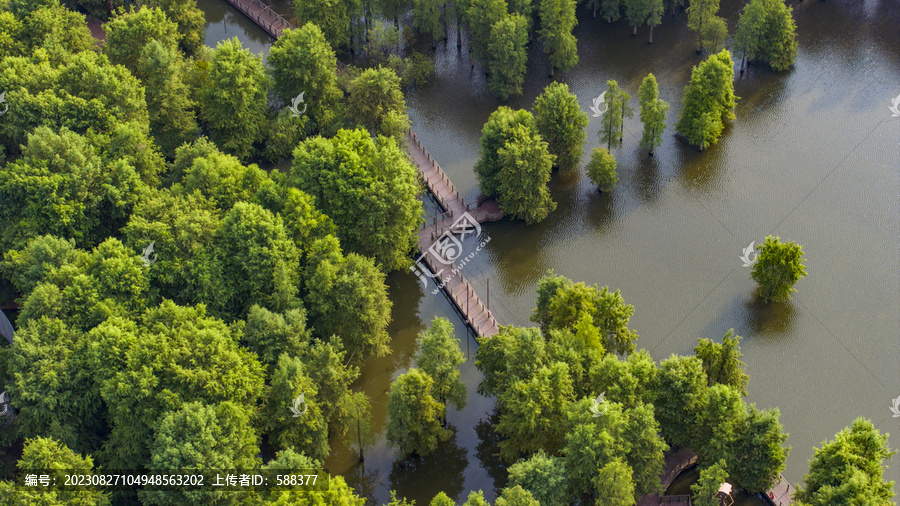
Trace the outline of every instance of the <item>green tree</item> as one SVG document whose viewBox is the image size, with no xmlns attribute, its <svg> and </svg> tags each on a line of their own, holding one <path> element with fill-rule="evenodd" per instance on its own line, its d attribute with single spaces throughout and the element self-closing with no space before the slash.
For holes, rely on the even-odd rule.
<svg viewBox="0 0 900 506">
<path fill-rule="evenodd" d="M 556 166 L 563 170 L 569 170 L 577 167 L 585 144 L 586 133 L 585 129 L 588 123 L 587 114 L 582 111 L 575 94 L 570 92 L 568 86 L 563 83 L 554 82 L 547 86 L 541 95 L 536 98 L 533 108 L 535 121 L 538 131 L 543 139 L 547 142 L 550 153 L 555 156 Z"/>
<path fill-rule="evenodd" d="M 551 76 L 555 68 L 565 72 L 573 68 L 579 61 L 577 50 L 577 41 L 572 32 L 577 23 L 577 19 L 575 15 L 576 0 L 541 0 L 540 7 L 541 28 L 539 34 L 544 47 L 544 51 L 549 54 Z"/>
<path fill-rule="evenodd" d="M 561 458 L 546 454 L 543 450 L 539 450 L 528 459 L 521 459 L 508 468 L 509 480 L 508 486 L 521 488 L 528 492 L 543 506 L 564 506 L 570 504 L 566 471 Z"/>
<path fill-rule="evenodd" d="M 140 252 L 153 241 L 157 261 L 147 272 L 151 284 L 161 297 L 169 299 L 181 304 L 189 304 L 204 301 L 212 312 L 222 312 L 227 294 L 220 260 L 215 255 L 214 238 L 221 225 L 221 220 L 213 204 L 198 192 L 185 195 L 176 195 L 167 189 L 152 193 L 138 203 L 122 231 L 126 239 L 126 244 L 135 252 Z"/>
<path fill-rule="evenodd" d="M 428 34 L 432 39 L 432 47 L 434 48 L 437 40 L 444 37 L 445 33 L 444 28 L 444 22 L 442 12 L 442 6 L 444 2 L 440 0 L 412 0 L 413 26 L 422 33 Z"/>
<path fill-rule="evenodd" d="M 499 396 L 518 380 L 531 378 L 544 365 L 546 357 L 546 342 L 539 329 L 502 326 L 499 333 L 490 338 L 478 338 L 479 346 L 476 352 L 475 365 L 484 376 L 478 387 L 478 392 L 485 396 Z"/>
<path fill-rule="evenodd" d="M 721 460 L 702 469 L 701 468 L 699 480 L 694 484 L 690 486 L 694 504 L 701 506 L 719 506 L 720 502 L 716 496 L 718 490 L 722 483 L 726 481 L 728 477 L 728 473 L 725 460 Z"/>
<path fill-rule="evenodd" d="M 759 293 L 765 302 L 783 302 L 790 299 L 792 293 L 797 292 L 792 286 L 807 274 L 804 262 L 802 247 L 794 242 L 781 242 L 780 237 L 767 236 L 764 243 L 759 249 L 757 261 L 753 266 L 750 277 L 759 284 Z"/>
<path fill-rule="evenodd" d="M 159 421 L 150 449 L 151 457 L 147 467 L 150 471 L 166 472 L 175 469 L 210 470 L 233 469 L 256 469 L 261 463 L 256 456 L 259 451 L 258 438 L 250 423 L 250 413 L 243 407 L 227 401 L 217 405 L 208 405 L 198 402 L 190 402 L 182 405 L 180 409 L 168 413 Z M 138 494 L 143 504 L 154 505 L 170 505 L 195 504 L 206 502 L 229 502 L 231 493 L 214 489 L 208 490 L 143 491 Z"/>
<path fill-rule="evenodd" d="M 384 67 L 367 69 L 350 83 L 347 111 L 349 122 L 362 126 L 374 135 L 381 135 L 394 138 L 399 140 L 403 139 L 410 125 L 402 92 L 400 88 L 400 79 L 392 69 Z"/>
<path fill-rule="evenodd" d="M 697 415 L 693 421 L 694 425 L 691 446 L 698 455 L 700 460 L 706 462 L 714 462 L 721 459 L 729 462 L 735 459 L 737 453 L 738 441 L 747 422 L 747 409 L 739 391 L 733 387 L 721 384 L 717 384 L 706 389 L 699 403 Z"/>
<path fill-rule="evenodd" d="M 780 412 L 776 409 L 760 411 L 754 405 L 750 405 L 746 424 L 741 430 L 734 457 L 731 461 L 731 473 L 740 487 L 752 493 L 760 492 L 765 493 L 777 484 L 784 469 L 790 446 L 785 447 L 784 444 L 788 437 L 779 421 Z"/>
<path fill-rule="evenodd" d="M 308 0 L 303 2 L 297 2 L 293 7 L 298 20 L 298 26 L 302 29 L 308 24 L 314 24 L 319 28 L 331 47 L 344 47 L 349 41 L 351 23 L 348 9 L 342 0 Z"/>
<path fill-rule="evenodd" d="M 621 10 L 622 0 L 599 0 L 600 2 L 601 15 L 606 18 L 608 24 L 620 19 L 621 15 Z"/>
<path fill-rule="evenodd" d="M 188 87 L 184 80 L 184 63 L 175 50 L 166 47 L 154 38 L 144 46 L 136 66 L 144 79 L 147 96 L 147 105 L 150 116 L 150 132 L 165 154 L 174 157 L 175 150 L 183 144 L 195 139 L 198 129 L 194 109 L 196 105 L 190 96 Z"/>
<path fill-rule="evenodd" d="M 659 421 L 665 441 L 672 447 L 688 447 L 694 440 L 695 421 L 699 415 L 705 393 L 708 388 L 702 361 L 694 356 L 687 357 L 674 355 L 661 362 L 658 377 L 659 394 L 655 405 L 655 417 Z"/>
<path fill-rule="evenodd" d="M 329 455 L 328 434 L 328 425 L 321 411 L 325 404 L 320 398 L 318 390 L 314 382 L 310 377 L 311 367 L 306 367 L 300 358 L 282 354 L 270 379 L 271 385 L 267 393 L 265 404 L 260 413 L 264 433 L 268 436 L 269 443 L 277 450 L 293 449 L 318 460 L 324 460 Z"/>
<path fill-rule="evenodd" d="M 594 326 L 600 331 L 605 349 L 623 355 L 634 351 L 637 334 L 626 326 L 634 312 L 633 306 L 625 304 L 619 291 L 609 292 L 608 287 L 599 288 L 595 285 L 589 287 L 582 283 L 575 283 L 561 276 L 555 277 L 551 272 L 539 281 L 537 306 L 532 313 L 531 320 L 541 325 L 542 330 L 547 333 L 554 329 L 574 328 L 585 314 L 592 318 Z"/>
<path fill-rule="evenodd" d="M 4 84 L 8 90 L 6 98 L 14 109 L 0 125 L 0 142 L 5 145 L 7 156 L 18 154 L 36 128 L 45 126 L 55 133 L 62 133 L 64 128 L 81 135 L 89 134 L 109 135 L 126 128 L 137 129 L 138 133 L 146 135 L 148 118 L 147 108 L 141 83 L 126 68 L 110 64 L 106 56 L 94 51 L 82 51 L 75 54 L 67 54 L 58 64 L 31 58 L 10 57 L 0 61 L 0 70 L 4 75 Z M 143 150 L 152 150 L 151 142 Z M 92 39 L 89 48 L 96 46 Z M 48 21 L 52 23 L 59 21 L 55 18 Z M 101 151 L 98 156 L 106 158 Z"/>
<path fill-rule="evenodd" d="M 19 437 L 32 438 L 42 436 L 51 438 L 82 453 L 96 450 L 106 429 L 103 423 L 97 423 L 103 416 L 100 400 L 93 386 L 90 374 L 84 374 L 81 370 L 84 364 L 83 351 L 85 338 L 83 333 L 66 325 L 63 321 L 44 316 L 39 319 L 30 321 L 18 330 L 14 344 L 7 359 L 8 391 L 15 401 L 18 412 L 14 429 Z"/>
<path fill-rule="evenodd" d="M 517 381 L 498 397 L 500 408 L 500 417 L 495 429 L 497 433 L 506 437 L 499 444 L 501 457 L 508 462 L 515 462 L 518 458 L 530 455 L 541 448 L 553 454 L 564 445 L 566 408 L 573 399 L 573 387 L 568 372 L 568 368 L 564 363 L 556 362 L 541 368 L 531 377 Z"/>
<path fill-rule="evenodd" d="M 243 160 L 254 153 L 254 145 L 262 139 L 267 123 L 267 93 L 269 85 L 261 59 L 242 46 L 237 37 L 219 43 L 213 53 L 206 79 L 200 92 L 200 118 L 208 124 L 212 134 L 212 138 L 221 149 Z"/>
<path fill-rule="evenodd" d="M 18 34 L 22 52 L 19 56 L 27 56 L 40 47 L 47 50 L 50 61 L 57 64 L 65 61 L 69 55 L 86 51 L 94 52 L 96 42 L 86 25 L 84 15 L 68 9 L 55 0 L 46 2 L 36 2 L 28 12 L 18 12 L 17 15 L 21 21 L 21 30 Z M 14 7 L 15 2 L 10 2 L 13 11 L 19 10 Z"/>
<path fill-rule="evenodd" d="M 366 500 L 357 496 L 352 488 L 348 486 L 342 476 L 331 476 L 328 481 L 328 489 L 320 491 L 315 491 L 292 489 L 270 489 L 262 495 L 258 503 L 250 503 L 254 506 L 272 505 L 277 506 L 292 506 L 298 504 L 303 504 L 313 506 L 362 506 L 366 505 Z M 277 457 L 261 467 L 264 470 L 285 470 L 289 472 L 294 472 L 300 469 L 314 469 L 321 468 L 321 462 L 289 449 L 275 453 Z"/>
<path fill-rule="evenodd" d="M 735 48 L 742 53 L 742 62 L 741 71 L 743 72 L 744 59 L 764 61 L 779 71 L 787 70 L 794 62 L 797 50 L 796 35 L 796 24 L 792 15 L 792 8 L 779 0 L 753 0 L 745 4 L 738 22 L 735 34 Z"/>
<path fill-rule="evenodd" d="M 635 491 L 631 468 L 626 463 L 619 459 L 614 459 L 604 465 L 596 472 L 593 483 L 598 495 L 601 499 L 603 504 L 611 506 L 630 506 L 635 504 Z"/>
<path fill-rule="evenodd" d="M 633 473 L 634 497 L 639 498 L 649 493 L 658 491 L 660 474 L 663 472 L 665 464 L 665 454 L 670 448 L 660 435 L 660 427 L 654 415 L 654 406 L 641 403 L 627 411 L 627 422 L 622 429 L 621 439 L 624 447 L 621 453 Z"/>
<path fill-rule="evenodd" d="M 628 23 L 633 29 L 632 35 L 636 37 L 638 27 L 645 23 L 649 15 L 650 3 L 648 0 L 624 0 L 625 14 L 625 18 Z"/>
<path fill-rule="evenodd" d="M 573 329 L 551 330 L 548 340 L 548 357 L 550 361 L 565 363 L 568 367 L 576 398 L 580 398 L 589 392 L 589 372 L 595 363 L 602 362 L 605 352 L 600 331 L 594 326 L 590 315 L 583 315 Z"/>
<path fill-rule="evenodd" d="M 486 52 L 487 56 L 486 66 L 489 71 L 488 86 L 492 93 L 502 100 L 507 100 L 514 96 L 521 95 L 527 64 L 527 46 L 528 42 L 527 21 L 523 15 L 513 14 L 504 17 L 495 23 L 491 28 Z"/>
<path fill-rule="evenodd" d="M 606 142 L 608 150 L 614 148 L 621 147 L 623 138 L 624 126 L 624 117 L 633 117 L 633 109 L 627 105 L 631 98 L 631 96 L 619 87 L 618 83 L 614 79 L 607 82 L 607 89 L 604 96 L 608 106 L 602 117 L 601 123 L 601 127 L 598 133 L 601 143 Z"/>
<path fill-rule="evenodd" d="M 3 251 L 24 246 L 30 238 L 50 234 L 66 239 L 74 239 L 78 246 L 92 247 L 119 230 L 135 205 L 146 192 L 146 187 L 132 164 L 120 159 L 104 159 L 87 139 L 65 128 L 56 133 L 43 125 L 30 133 L 20 158 L 0 169 L 0 199 L 4 204 L 0 209 L 0 220 L 5 224 L 0 235 L 0 245 Z"/>
<path fill-rule="evenodd" d="M 349 387 L 359 376 L 359 369 L 348 362 L 340 339 L 336 336 L 331 336 L 330 340 L 320 340 L 310 347 L 302 358 L 317 389 L 317 399 L 321 406 L 322 415 L 327 424 L 337 427 L 348 414 L 344 411 L 347 407 L 345 400 L 353 394 Z"/>
<path fill-rule="evenodd" d="M 409 0 L 376 0 L 378 4 L 380 12 L 384 17 L 395 20 L 395 24 L 399 29 L 399 17 L 407 11 L 409 7 Z"/>
<path fill-rule="evenodd" d="M 647 15 L 646 22 L 650 29 L 649 41 L 652 45 L 653 39 L 653 30 L 655 26 L 661 24 L 665 9 L 664 0 L 645 0 L 647 3 Z"/>
<path fill-rule="evenodd" d="M 204 46 L 204 32 L 206 25 L 206 20 L 203 12 L 194 0 L 149 0 L 148 5 L 159 8 L 165 13 L 167 18 L 178 25 L 178 43 L 181 50 L 188 56 L 196 56 Z"/>
<path fill-rule="evenodd" d="M 432 500 L 429 504 L 429 506 L 456 506 L 456 504 L 447 494 L 442 491 L 437 494 Z"/>
<path fill-rule="evenodd" d="M 373 356 L 383 356 L 390 353 L 389 343 L 390 339 L 386 329 L 390 320 L 391 302 L 387 295 L 384 273 L 370 259 L 353 253 L 343 256 L 337 241 L 333 236 L 314 242 L 309 255 L 306 278 L 307 302 L 310 308 L 310 320 L 317 336 L 324 338 L 334 335 L 341 338 L 343 345 L 350 355 L 348 359 L 362 362 Z M 354 318 L 348 318 L 347 314 L 353 314 Z"/>
<path fill-rule="evenodd" d="M 263 187 L 273 184 L 265 172 L 255 164 L 243 165 L 235 156 L 223 154 L 217 150 L 207 155 L 195 158 L 189 166 L 185 168 L 180 183 L 172 186 L 172 192 L 181 195 L 198 193 L 207 198 L 219 209 L 228 212 L 238 203 L 256 203 L 258 194 Z"/>
<path fill-rule="evenodd" d="M 539 136 L 533 115 L 525 110 L 514 110 L 505 106 L 501 106 L 491 114 L 488 120 L 483 127 L 481 141 L 481 157 L 475 165 L 474 170 L 478 179 L 481 192 L 488 197 L 497 197 L 502 183 L 500 176 L 502 165 L 499 152 L 507 143 L 518 125 L 523 125 L 534 136 Z"/>
<path fill-rule="evenodd" d="M 669 108 L 669 104 L 658 97 L 658 88 L 655 76 L 651 72 L 643 80 L 638 93 L 640 105 L 640 117 L 644 127 L 643 134 L 640 143 L 641 147 L 649 150 L 651 157 L 655 148 L 662 143 L 662 135 L 666 127 L 666 114 Z"/>
<path fill-rule="evenodd" d="M 608 400 L 622 404 L 627 409 L 633 409 L 642 403 L 655 404 L 656 400 L 658 368 L 646 350 L 641 350 L 628 356 L 628 360 L 621 360 L 613 354 L 606 354 L 601 360 L 594 361 L 588 371 L 588 384 L 583 395 L 587 395 L 591 392 L 605 392 Z"/>
<path fill-rule="evenodd" d="M 418 351 L 415 358 L 417 366 L 434 380 L 433 391 L 437 400 L 446 406 L 451 402 L 457 410 L 461 410 L 465 407 L 467 394 L 466 387 L 462 381 L 458 366 L 465 362 L 465 358 L 459 347 L 459 339 L 455 337 L 453 325 L 445 318 L 435 317 L 430 328 L 419 334 L 416 340 Z"/>
<path fill-rule="evenodd" d="M 485 500 L 483 495 L 483 491 L 479 490 L 480 491 L 470 491 L 466 501 L 462 506 L 490 506 L 490 504 Z"/>
<path fill-rule="evenodd" d="M 238 341 L 223 321 L 207 316 L 204 306 L 180 307 L 169 301 L 163 301 L 158 307 L 148 310 L 143 316 L 139 332 L 141 338 L 125 352 L 124 367 L 103 384 L 101 395 L 109 408 L 112 431 L 101 453 L 104 461 L 110 468 L 139 469 L 149 461 L 153 430 L 166 412 L 179 409 L 183 403 L 196 401 L 211 405 L 231 401 L 246 410 L 254 410 L 263 391 L 263 368 L 251 352 L 239 346 Z"/>
<path fill-rule="evenodd" d="M 734 94 L 733 73 L 733 62 L 730 54 L 727 50 L 723 50 L 692 69 L 691 80 L 685 89 L 681 116 L 676 126 L 676 131 L 686 138 L 689 142 L 702 150 L 716 142 L 724 129 L 724 125 L 735 118 L 734 110 L 737 98 Z"/>
<path fill-rule="evenodd" d="M 497 200 L 504 215 L 517 219 L 523 219 L 526 223 L 531 224 L 541 221 L 556 209 L 556 203 L 552 200 L 548 185 L 555 156 L 549 153 L 548 146 L 534 130 L 522 125 L 518 125 L 510 132 L 505 145 L 497 151 L 500 164 L 498 196 Z"/>
<path fill-rule="evenodd" d="M 733 329 L 730 329 L 723 338 L 722 343 L 717 343 L 707 339 L 700 339 L 694 350 L 695 354 L 703 363 L 703 367 L 709 382 L 709 386 L 716 384 L 724 384 L 734 387 L 743 395 L 747 395 L 747 385 L 749 381 L 749 377 L 744 371 L 746 364 L 741 361 L 742 354 L 740 347 L 741 336 L 734 335 Z"/>
<path fill-rule="evenodd" d="M 540 504 L 531 493 L 520 486 L 517 485 L 512 487 L 508 487 L 501 490 L 500 495 L 495 501 L 494 506 L 540 506 Z"/>
<path fill-rule="evenodd" d="M 599 192 L 610 191 L 616 186 L 618 181 L 617 172 L 617 163 L 614 156 L 605 148 L 593 148 L 591 159 L 586 167 L 587 173 L 590 179 L 598 188 Z"/>
<path fill-rule="evenodd" d="M 82 457 L 64 445 L 50 437 L 34 437 L 25 440 L 21 456 L 16 467 L 21 470 L 62 469 L 76 473 L 91 474 L 94 470 L 93 460 L 89 455 Z M 0 481 L 0 497 L 4 498 L 4 503 L 10 506 L 30 506 L 38 504 L 46 506 L 107 506 L 111 503 L 108 495 L 100 490 L 89 487 L 73 491 L 61 490 L 43 490 L 30 487 L 17 489 L 12 481 Z"/>
<path fill-rule="evenodd" d="M 306 326 L 306 312 L 301 309 L 294 309 L 281 313 L 272 312 L 257 304 L 250 307 L 242 334 L 242 342 L 258 356 L 260 363 L 267 367 L 267 371 L 270 375 L 277 365 L 280 356 L 285 353 L 289 356 L 303 356 L 307 353 L 311 337 Z"/>
<path fill-rule="evenodd" d="M 715 18 L 719 8 L 719 0 L 692 0 L 687 8 L 688 24 L 688 28 L 698 33 L 698 37 L 697 52 L 703 51 L 703 36 L 706 25 L 710 23 Z"/>
<path fill-rule="evenodd" d="M 489 51 L 494 26 L 508 17 L 506 0 L 470 0 L 466 13 L 471 35 L 471 43 L 475 58 L 481 61 L 487 61 L 491 55 Z"/>
<path fill-rule="evenodd" d="M 314 125 L 309 128 L 313 131 L 332 133 L 332 124 L 336 122 L 339 116 L 338 105 L 344 95 L 338 86 L 336 70 L 337 60 L 334 52 L 319 27 L 312 23 L 307 23 L 299 29 L 289 29 L 284 31 L 271 47 L 267 61 L 273 84 L 273 90 L 283 102 L 288 103 L 302 93 L 307 109 L 302 117 L 310 117 Z M 296 147 L 296 142 L 290 148 Z"/>
<path fill-rule="evenodd" d="M 255 303 L 274 311 L 284 311 L 298 307 L 300 303 L 297 297 L 299 278 L 297 270 L 299 263 L 299 253 L 294 242 L 290 239 L 281 219 L 256 204 L 237 202 L 225 216 L 215 239 L 218 256 L 222 259 L 222 266 L 228 299 L 225 305 L 227 313 L 242 316 L 247 315 L 250 305 Z"/>
<path fill-rule="evenodd" d="M 794 494 L 794 499 L 810 506 L 820 506 L 840 504 L 871 504 L 888 505 L 892 503 L 894 481 L 888 482 L 883 478 L 884 461 L 896 453 L 888 447 L 888 434 L 882 435 L 869 420 L 858 418 L 848 427 L 839 432 L 831 442 L 823 442 L 821 448 L 817 448 L 809 465 L 809 473 L 804 476 L 803 483 Z"/>
<path fill-rule="evenodd" d="M 295 151 L 290 180 L 297 187 L 315 197 L 315 206 L 333 220 L 343 245 L 347 250 L 371 257 L 387 271 L 401 268 L 409 263 L 408 253 L 417 245 L 417 232 L 423 220 L 421 204 L 417 197 L 420 191 L 419 174 L 404 152 L 392 141 L 382 138 L 372 140 L 366 132 L 361 130 L 341 130 L 333 139 L 313 138 L 301 143 Z"/>
<path fill-rule="evenodd" d="M 700 36 L 702 41 L 701 45 L 711 52 L 715 52 L 722 49 L 724 42 L 728 35 L 728 29 L 726 20 L 718 16 L 713 16 L 704 24 Z"/>
<path fill-rule="evenodd" d="M 441 426 L 440 419 L 443 415 L 444 406 L 432 396 L 434 382 L 427 374 L 417 369 L 412 369 L 400 376 L 391 384 L 388 411 L 387 441 L 398 450 L 399 458 L 404 459 L 411 455 L 425 456 L 435 451 L 439 442 L 448 439 L 451 432 Z"/>
<path fill-rule="evenodd" d="M 375 436 L 371 413 L 371 401 L 364 392 L 355 392 L 344 398 L 341 410 L 345 415 L 342 421 L 342 429 L 346 444 L 351 448 L 358 450 L 360 462 L 364 460 L 364 450 L 375 443 Z"/>
<path fill-rule="evenodd" d="M 177 51 L 178 47 L 178 25 L 168 19 L 166 15 L 161 9 L 141 7 L 136 12 L 132 6 L 130 11 L 115 17 L 103 25 L 106 36 L 104 44 L 104 50 L 112 64 L 121 64 L 146 83 L 146 75 L 141 71 L 138 63 L 145 46 L 154 40 L 166 49 Z"/>
<path fill-rule="evenodd" d="M 4 278 L 11 281 L 19 293 L 28 294 L 40 283 L 44 281 L 51 272 L 67 264 L 73 264 L 82 260 L 85 255 L 84 251 L 76 249 L 74 241 L 63 239 L 50 235 L 44 235 L 30 239 L 25 247 L 20 250 L 8 250 L 5 254 L 5 259 L 0 265 Z"/>
</svg>

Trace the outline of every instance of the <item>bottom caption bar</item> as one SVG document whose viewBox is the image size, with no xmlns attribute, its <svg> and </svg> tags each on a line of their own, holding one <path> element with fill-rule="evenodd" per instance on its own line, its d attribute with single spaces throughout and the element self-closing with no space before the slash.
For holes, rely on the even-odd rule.
<svg viewBox="0 0 900 506">
<path fill-rule="evenodd" d="M 229 470 L 118 470 L 94 471 L 49 469 L 51 470 L 20 470 L 16 475 L 16 486 L 38 490 L 62 490 L 66 491 L 93 490 L 113 491 L 118 490 L 173 491 L 178 490 L 210 490 L 233 491 L 268 490 L 323 491 L 328 489 L 329 474 L 325 469 Z"/>
</svg>

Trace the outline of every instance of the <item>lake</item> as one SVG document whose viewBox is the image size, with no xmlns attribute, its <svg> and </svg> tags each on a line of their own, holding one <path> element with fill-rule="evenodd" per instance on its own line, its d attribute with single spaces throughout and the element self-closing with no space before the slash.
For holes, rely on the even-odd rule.
<svg viewBox="0 0 900 506">
<path fill-rule="evenodd" d="M 862 415 L 870 420 L 898 446 L 900 419 L 891 417 L 890 401 L 900 394 L 900 261 L 897 248 L 900 229 L 900 118 L 892 117 L 888 105 L 900 92 L 900 7 L 896 1 L 806 1 L 794 6 L 799 45 L 795 68 L 782 74 L 755 65 L 736 78 L 737 116 L 716 145 L 700 153 L 675 136 L 674 130 L 691 67 L 700 61 L 682 11 L 654 30 L 654 44 L 648 44 L 646 27 L 635 38 L 623 23 L 609 25 L 579 7 L 578 67 L 555 78 L 568 84 L 585 110 L 613 78 L 630 94 L 636 110 L 639 83 L 649 71 L 657 76 L 661 97 L 672 105 L 662 146 L 650 158 L 638 145 L 642 128 L 638 118 L 626 119 L 623 148 L 615 150 L 620 181 L 614 192 L 600 195 L 581 171 L 552 175 L 551 192 L 559 208 L 540 224 L 531 226 L 508 220 L 483 225 L 492 241 L 463 270 L 483 298 L 490 280 L 490 308 L 502 324 L 528 325 L 538 279 L 549 269 L 577 281 L 619 289 L 636 311 L 630 325 L 640 336 L 638 343 L 660 361 L 672 354 L 690 354 L 699 337 L 719 340 L 730 328 L 743 337 L 742 348 L 750 380 L 748 400 L 761 408 L 778 407 L 792 447 L 784 475 L 795 485 L 801 481 L 814 448 Z M 469 361 L 462 369 L 469 388 L 469 404 L 463 412 L 448 411 L 448 421 L 458 429 L 456 438 L 434 455 L 398 468 L 383 437 L 367 454 L 364 467 L 338 442 L 326 466 L 381 503 L 388 502 L 390 488 L 424 505 L 441 489 L 462 502 L 471 490 L 483 489 L 491 500 L 495 481 L 505 474 L 492 460 L 490 443 L 479 438 L 494 401 L 474 393 L 481 376 Z M 413 128 L 468 200 L 479 195 L 473 167 L 479 156 L 481 127 L 500 103 L 489 94 L 478 66 L 473 73 L 466 47 L 457 51 L 451 22 L 450 43 L 437 45 L 435 78 L 428 86 L 406 93 Z M 389 383 L 412 365 L 416 336 L 436 315 L 451 318 L 464 351 L 473 358 L 476 345 L 443 295 L 421 289 L 415 277 L 405 272 L 388 276 L 394 308 L 391 328 L 393 355 L 366 364 L 358 385 L 374 399 L 376 426 L 384 428 Z M 753 300 L 754 285 L 739 257 L 752 240 L 760 244 L 769 233 L 803 245 L 808 274 L 789 303 L 765 305 Z M 200 0 L 209 21 L 207 45 L 236 35 L 256 53 L 266 53 L 272 39 L 222 0 Z M 531 51 L 524 96 L 506 105 L 527 109 L 549 81 L 545 54 L 535 42 Z M 599 118 L 591 117 L 583 164 L 598 142 Z M 720 12 L 734 31 L 740 2 L 725 0 Z M 896 461 L 886 472 L 888 479 L 900 480 Z M 288 4 L 278 3 L 275 9 L 286 14 Z"/>
</svg>

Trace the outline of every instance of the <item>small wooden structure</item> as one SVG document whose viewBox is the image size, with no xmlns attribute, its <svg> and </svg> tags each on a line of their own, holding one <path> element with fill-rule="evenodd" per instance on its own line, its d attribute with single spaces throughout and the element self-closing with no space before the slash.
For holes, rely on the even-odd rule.
<svg viewBox="0 0 900 506">
<path fill-rule="evenodd" d="M 273 37 L 277 39 L 281 36 L 283 30 L 295 28 L 286 19 L 276 12 L 269 6 L 263 3 L 259 0 L 226 0 L 243 13 Z"/>
</svg>

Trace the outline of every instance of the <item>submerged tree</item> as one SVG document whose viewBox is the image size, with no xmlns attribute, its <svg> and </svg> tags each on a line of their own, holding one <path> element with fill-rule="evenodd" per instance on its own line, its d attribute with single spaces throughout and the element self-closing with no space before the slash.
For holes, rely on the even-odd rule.
<svg viewBox="0 0 900 506">
<path fill-rule="evenodd" d="M 735 38 L 735 48 L 742 53 L 741 71 L 743 72 L 744 59 L 764 61 L 780 72 L 787 69 L 794 63 L 797 51 L 796 34 L 796 24 L 792 15 L 792 9 L 781 0 L 752 0 L 744 6 L 738 22 Z"/>
<path fill-rule="evenodd" d="M 550 73 L 552 76 L 554 68 L 564 72 L 570 70 L 578 63 L 577 42 L 572 32 L 577 23 L 575 14 L 576 0 L 541 0 L 540 7 L 540 14 L 541 22 L 540 37 L 543 43 L 545 52 L 549 54 L 550 66 Z"/>
<path fill-rule="evenodd" d="M 727 122 L 732 121 L 735 117 L 734 110 L 737 98 L 734 94 L 733 72 L 733 62 L 730 54 L 727 50 L 723 50 L 692 69 L 691 81 L 685 89 L 681 116 L 676 126 L 676 131 L 686 138 L 689 142 L 702 150 L 717 142 Z"/>
<path fill-rule="evenodd" d="M 467 391 L 465 385 L 462 381 L 458 366 L 465 362 L 465 358 L 459 348 L 459 339 L 455 338 L 453 325 L 445 318 L 436 317 L 432 322 L 431 327 L 419 335 L 416 341 L 419 349 L 415 359 L 418 366 L 434 380 L 433 390 L 438 401 L 446 406 L 449 402 L 458 410 L 462 410 L 466 404 Z"/>
<path fill-rule="evenodd" d="M 666 115 L 670 104 L 658 98 L 658 88 L 655 76 L 651 73 L 644 78 L 638 93 L 640 105 L 640 117 L 644 127 L 643 134 L 640 143 L 641 147 L 648 149 L 651 157 L 655 148 L 662 143 L 662 135 L 666 127 Z"/>
<path fill-rule="evenodd" d="M 611 191 L 619 181 L 616 173 L 617 163 L 614 156 L 605 148 L 595 148 L 592 152 L 591 159 L 587 165 L 586 170 L 590 179 L 598 188 L 599 192 L 604 192 Z"/>
<path fill-rule="evenodd" d="M 516 14 L 506 16 L 492 26 L 488 43 L 486 66 L 490 73 L 488 77 L 488 86 L 492 93 L 502 100 L 521 94 L 524 80 L 527 62 L 527 45 L 528 41 L 527 22 L 524 16 Z"/>
<path fill-rule="evenodd" d="M 760 246 L 757 260 L 752 269 L 751 276 L 759 285 L 760 294 L 765 302 L 783 302 L 790 299 L 792 293 L 797 292 L 792 286 L 803 277 L 807 275 L 801 246 L 793 242 L 782 243 L 779 237 L 768 236 L 764 244 Z"/>
<path fill-rule="evenodd" d="M 516 125 L 505 143 L 497 152 L 500 164 L 498 198 L 498 203 L 504 214 L 512 218 L 522 219 L 529 224 L 539 222 L 556 209 L 556 203 L 552 200 L 548 187 L 554 156 L 549 153 L 547 143 L 537 134 L 523 125 Z"/>
<path fill-rule="evenodd" d="M 624 126 L 624 117 L 633 117 L 633 112 L 632 108 L 628 106 L 631 96 L 619 87 L 618 83 L 614 79 L 607 82 L 607 89 L 604 96 L 608 107 L 604 113 L 601 122 L 601 127 L 598 133 L 601 143 L 605 142 L 607 145 L 607 149 L 617 148 L 622 145 Z"/>
<path fill-rule="evenodd" d="M 541 95 L 536 98 L 533 108 L 536 126 L 542 138 L 547 142 L 550 153 L 556 157 L 556 166 L 563 170 L 568 170 L 576 168 L 580 160 L 586 137 L 585 129 L 588 123 L 587 114 L 582 111 L 574 94 L 570 92 L 566 84 L 554 82 L 547 86 Z"/>
<path fill-rule="evenodd" d="M 443 415 L 444 406 L 432 396 L 434 382 L 430 376 L 418 369 L 412 369 L 399 377 L 391 385 L 388 412 L 387 440 L 393 446 L 398 448 L 399 458 L 404 459 L 411 455 L 425 456 L 435 451 L 439 442 L 447 439 L 451 434 L 449 430 L 442 427 L 440 421 Z"/>
</svg>

